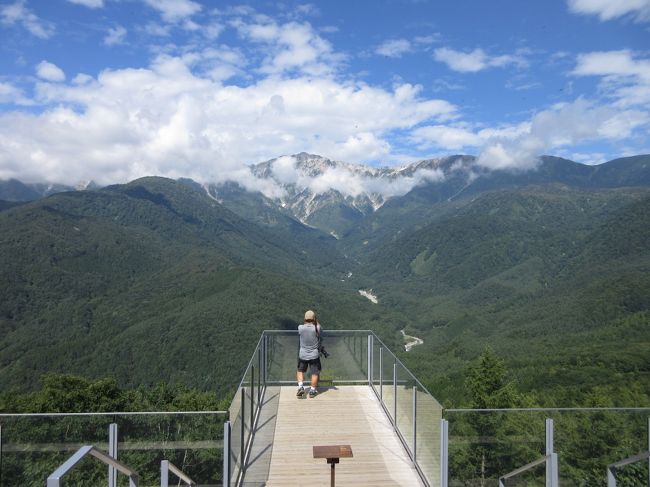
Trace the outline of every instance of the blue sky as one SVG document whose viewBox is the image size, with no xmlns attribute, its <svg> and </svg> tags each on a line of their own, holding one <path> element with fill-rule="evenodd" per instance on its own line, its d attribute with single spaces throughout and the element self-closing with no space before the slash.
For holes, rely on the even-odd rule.
<svg viewBox="0 0 650 487">
<path fill-rule="evenodd" d="M 150 174 L 210 181 L 245 180 L 249 175 L 245 165 L 304 150 L 347 162 L 391 166 L 458 153 L 476 154 L 484 168 L 503 170 L 535 169 L 537 155 L 552 154 L 592 165 L 623 156 L 650 152 L 650 0 L 449 1 L 403 0 L 232 3 L 183 0 L 0 0 L 0 178 L 71 183 L 91 179 L 103 183 L 123 182 Z"/>
</svg>

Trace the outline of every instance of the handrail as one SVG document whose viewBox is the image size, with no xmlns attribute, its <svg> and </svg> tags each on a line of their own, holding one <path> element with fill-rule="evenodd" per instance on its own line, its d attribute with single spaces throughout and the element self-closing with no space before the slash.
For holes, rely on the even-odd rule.
<svg viewBox="0 0 650 487">
<path fill-rule="evenodd" d="M 98 459 L 107 465 L 115 468 L 129 477 L 129 487 L 137 487 L 139 480 L 138 474 L 128 467 L 110 456 L 91 445 L 87 445 L 82 447 L 47 478 L 47 487 L 60 487 L 61 478 L 71 470 L 86 456 L 90 455 Z"/>
<path fill-rule="evenodd" d="M 416 384 L 425 392 L 430 396 L 435 399 L 435 398 L 430 392 L 412 373 L 403 363 L 382 341 L 374 332 L 368 331 L 381 345 L 384 348 L 394 357 L 396 362 L 408 373 Z"/>
<path fill-rule="evenodd" d="M 228 411 L 149 411 L 144 412 L 94 412 L 72 413 L 0 413 L 0 418 L 39 417 L 53 417 L 96 416 L 120 416 L 155 415 L 198 415 L 221 414 L 228 414 Z"/>
<path fill-rule="evenodd" d="M 161 460 L 161 487 L 169 487 L 169 473 L 170 471 L 177 476 L 177 477 L 188 485 L 191 486 L 198 485 L 193 480 L 172 463 L 168 460 Z"/>
<path fill-rule="evenodd" d="M 623 466 L 637 462 L 646 459 L 650 459 L 650 450 L 642 453 L 627 458 L 614 463 L 607 466 L 608 487 L 616 487 L 617 483 L 615 473 L 617 468 Z"/>
<path fill-rule="evenodd" d="M 499 487 L 504 487 L 503 481 L 533 468 L 537 466 L 547 462 L 552 459 L 553 454 L 549 454 L 514 470 L 500 477 L 499 478 Z"/>
<path fill-rule="evenodd" d="M 477 408 L 471 409 L 473 408 L 450 408 L 444 409 L 444 412 L 451 413 L 464 413 L 497 412 L 562 412 L 566 411 L 593 412 L 616 411 L 650 411 L 650 407 L 581 407 L 577 408 L 565 407 L 538 407 L 536 408 L 487 408 L 481 409 Z"/>
</svg>

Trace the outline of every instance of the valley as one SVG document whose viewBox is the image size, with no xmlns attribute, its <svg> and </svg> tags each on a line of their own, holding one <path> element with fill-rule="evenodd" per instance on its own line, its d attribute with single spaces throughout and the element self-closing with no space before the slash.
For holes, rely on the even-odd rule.
<svg viewBox="0 0 650 487">
<path fill-rule="evenodd" d="M 295 329 L 305 308 L 316 308 L 326 329 L 373 329 L 440 401 L 461 407 L 469 402 L 464 379 L 468 367 L 488 347 L 505 360 L 512 383 L 534 404 L 560 406 L 586 405 L 597 396 L 604 403 L 619 406 L 648 405 L 650 385 L 650 247 L 650 156 L 635 156 L 591 168 L 560 158 L 543 157 L 537 170 L 518 174 L 481 170 L 470 155 L 418 162 L 396 170 L 365 169 L 302 153 L 291 157 L 297 173 L 316 179 L 335 169 L 371 191 L 354 195 L 333 189 L 319 194 L 310 186 L 273 180 L 284 196 L 274 197 L 232 183 L 215 185 L 153 177 L 113 186 L 18 198 L 17 183 L 0 183 L 0 242 L 0 364 L 0 386 L 6 391 L 25 392 L 37 389 L 44 373 L 75 373 L 90 378 L 113 377 L 125 388 L 164 382 L 225 395 L 232 389 L 261 329 Z M 261 178 L 274 178 L 273 160 L 251 169 Z"/>
</svg>

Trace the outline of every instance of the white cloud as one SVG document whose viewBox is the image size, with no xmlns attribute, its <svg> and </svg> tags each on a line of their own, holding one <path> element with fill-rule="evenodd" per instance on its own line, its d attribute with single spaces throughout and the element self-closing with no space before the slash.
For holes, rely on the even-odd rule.
<svg viewBox="0 0 650 487">
<path fill-rule="evenodd" d="M 618 51 L 603 51 L 584 54 L 579 55 L 576 68 L 574 69 L 573 74 L 580 75 L 598 75 L 629 76 L 637 76 L 650 82 L 650 61 L 646 60 L 637 60 L 633 59 L 632 54 L 629 50 L 620 50 Z"/>
<path fill-rule="evenodd" d="M 428 45 L 440 42 L 442 38 L 441 34 L 437 33 L 435 33 L 430 35 L 424 36 L 418 36 L 414 38 L 414 42 L 418 44 L 427 45 Z"/>
<path fill-rule="evenodd" d="M 23 105 L 27 106 L 33 104 L 33 102 L 25 96 L 23 90 L 9 83 L 4 82 L 0 82 L 0 104 L 10 104 Z"/>
<path fill-rule="evenodd" d="M 54 33 L 54 25 L 37 17 L 32 11 L 25 7 L 26 0 L 18 0 L 12 4 L 0 5 L 0 22 L 4 25 L 12 25 L 19 24 L 33 35 L 42 39 L 49 39 Z"/>
<path fill-rule="evenodd" d="M 631 51 L 627 50 L 611 51 L 595 52 L 579 55 L 576 66 L 572 74 L 579 76 L 602 76 L 601 90 L 617 99 L 617 105 L 624 107 L 639 106 L 645 109 L 650 102 L 650 59 L 635 59 Z"/>
<path fill-rule="evenodd" d="M 384 56 L 398 58 L 402 56 L 402 55 L 411 51 L 411 44 L 408 40 L 404 39 L 392 39 L 394 40 L 389 40 L 380 45 L 375 51 L 378 54 Z"/>
<path fill-rule="evenodd" d="M 498 136 L 488 139 L 478 158 L 478 164 L 490 169 L 513 170 L 527 170 L 535 168 L 539 162 L 539 156 L 551 149 L 561 148 L 592 140 L 608 140 L 619 141 L 630 137 L 636 129 L 648 124 L 650 117 L 644 112 L 629 110 L 622 111 L 614 107 L 604 106 L 596 106 L 583 99 L 578 99 L 572 103 L 562 104 L 536 114 L 532 119 L 526 131 L 509 138 Z"/>
<path fill-rule="evenodd" d="M 42 79 L 48 81 L 57 82 L 64 81 L 66 78 L 65 73 L 56 65 L 46 61 L 41 61 L 36 67 L 37 76 Z"/>
<path fill-rule="evenodd" d="M 53 107 L 41 113 L 4 112 L 0 117 L 0 178 L 37 179 L 73 183 L 82 179 L 93 179 L 101 183 L 124 182 L 145 175 L 193 178 L 200 181 L 237 181 L 248 187 L 261 184 L 251 179 L 246 164 L 267 160 L 280 154 L 290 154 L 308 150 L 355 162 L 366 161 L 373 155 L 381 157 L 390 150 L 388 139 L 391 135 L 434 120 L 443 121 L 454 117 L 457 109 L 447 101 L 423 98 L 419 87 L 407 84 L 396 85 L 391 91 L 355 82 L 303 76 L 285 80 L 274 76 L 243 86 L 230 85 L 193 71 L 202 71 L 210 60 L 217 64 L 246 62 L 242 53 L 216 48 L 180 58 L 160 56 L 148 68 L 107 70 L 96 77 L 76 75 L 70 83 L 36 83 L 35 100 L 44 107 Z M 42 69 L 49 80 L 61 78 L 55 68 Z"/>
<path fill-rule="evenodd" d="M 569 10 L 577 14 L 592 15 L 598 15 L 601 21 L 605 21 L 627 15 L 631 15 L 638 21 L 650 21 L 650 0 L 568 0 L 568 4 Z"/>
<path fill-rule="evenodd" d="M 115 26 L 117 27 L 112 27 L 108 29 L 108 34 L 104 38 L 104 44 L 108 46 L 116 45 L 124 43 L 127 34 L 127 30 L 122 26 Z"/>
<path fill-rule="evenodd" d="M 168 22 L 177 22 L 188 18 L 202 10 L 201 5 L 191 0 L 144 0 L 145 3 L 156 10 L 160 12 L 164 20 Z"/>
<path fill-rule="evenodd" d="M 291 156 L 285 156 L 272 161 L 272 178 L 282 184 L 308 188 L 313 193 L 320 194 L 333 190 L 338 191 L 345 196 L 355 197 L 365 193 L 381 194 L 385 198 L 406 194 L 415 187 L 429 182 L 442 181 L 445 177 L 442 171 L 438 169 L 418 169 L 413 175 L 394 178 L 387 176 L 374 177 L 367 174 L 364 168 L 359 168 L 340 166 L 327 168 L 324 172 L 315 176 L 297 169 L 295 157 Z M 268 186 L 274 193 L 266 196 L 280 196 L 278 187 Z"/>
<path fill-rule="evenodd" d="M 477 72 L 494 67 L 502 67 L 513 64 L 520 66 L 526 65 L 526 61 L 520 54 L 510 55 L 490 56 L 486 53 L 481 48 L 477 48 L 470 52 L 457 51 L 449 48 L 443 47 L 434 50 L 434 59 L 447 65 L 450 69 L 460 72 Z"/>
<path fill-rule="evenodd" d="M 317 34 L 309 23 L 302 23 L 292 22 L 280 25 L 268 19 L 264 18 L 265 22 L 248 24 L 240 20 L 233 23 L 241 36 L 255 42 L 266 44 L 266 55 L 260 70 L 263 74 L 277 75 L 289 72 L 299 72 L 315 76 L 322 76 L 327 75 L 335 71 L 343 59 L 342 55 L 335 53 L 330 43 Z"/>
<path fill-rule="evenodd" d="M 103 8 L 104 6 L 104 0 L 68 0 L 68 2 L 76 4 L 85 6 L 89 8 Z"/>
</svg>

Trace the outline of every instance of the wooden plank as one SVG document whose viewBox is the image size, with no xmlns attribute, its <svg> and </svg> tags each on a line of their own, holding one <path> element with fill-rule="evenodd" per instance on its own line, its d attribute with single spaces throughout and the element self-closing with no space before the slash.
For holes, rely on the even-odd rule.
<svg viewBox="0 0 650 487">
<path fill-rule="evenodd" d="M 354 458 L 342 458 L 336 470 L 336 485 L 342 487 L 347 485 L 364 486 L 421 486 L 421 481 L 413 465 L 371 389 L 367 386 L 338 386 L 321 389 L 321 393 L 314 398 L 296 399 L 294 386 L 281 387 L 280 393 L 267 487 L 330 485 L 330 467 L 321 459 L 313 459 L 313 445 L 349 445 L 354 452 Z"/>
</svg>

